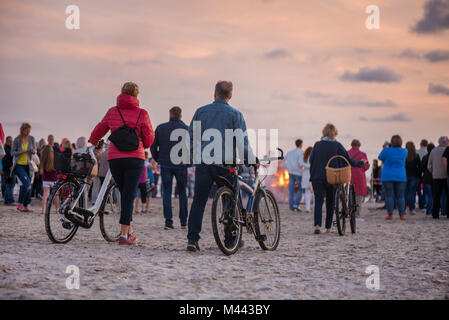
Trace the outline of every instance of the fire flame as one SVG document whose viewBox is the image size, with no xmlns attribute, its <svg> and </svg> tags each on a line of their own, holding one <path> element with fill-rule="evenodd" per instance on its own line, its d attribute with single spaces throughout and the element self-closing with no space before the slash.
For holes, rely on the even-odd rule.
<svg viewBox="0 0 449 320">
<path fill-rule="evenodd" d="M 274 174 L 276 175 L 274 176 L 278 176 L 278 183 L 272 184 L 272 187 L 280 186 L 284 186 L 288 184 L 289 180 L 289 176 L 288 171 L 284 169 L 284 172 Z"/>
</svg>

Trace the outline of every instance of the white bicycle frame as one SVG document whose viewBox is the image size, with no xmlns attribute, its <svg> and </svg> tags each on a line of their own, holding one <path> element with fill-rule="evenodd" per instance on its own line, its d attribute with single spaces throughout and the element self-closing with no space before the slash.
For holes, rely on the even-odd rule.
<svg viewBox="0 0 449 320">
<path fill-rule="evenodd" d="M 84 199 L 83 208 L 84 208 L 92 213 L 94 217 L 98 214 L 104 197 L 109 184 L 112 179 L 112 173 L 108 170 L 94 205 L 88 208 L 87 207 L 88 203 L 87 190 L 88 183 L 84 183 L 82 188 L 76 200 L 72 204 L 70 208 L 69 213 L 81 217 L 83 217 L 77 213 L 73 211 L 79 201 L 80 197 L 84 194 L 85 195 Z M 95 158 L 93 151 L 95 147 L 94 145 L 88 149 L 88 152 L 97 164 L 96 156 Z"/>
</svg>

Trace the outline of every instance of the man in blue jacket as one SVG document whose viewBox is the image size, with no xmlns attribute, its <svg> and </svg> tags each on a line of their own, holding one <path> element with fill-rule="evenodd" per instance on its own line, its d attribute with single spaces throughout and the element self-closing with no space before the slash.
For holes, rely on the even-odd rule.
<svg viewBox="0 0 449 320">
<path fill-rule="evenodd" d="M 232 82 L 220 81 L 215 85 L 215 101 L 211 104 L 201 107 L 196 110 L 189 128 L 190 146 L 190 154 L 194 164 L 196 163 L 194 197 L 190 212 L 188 224 L 188 241 L 187 250 L 194 252 L 199 250 L 198 240 L 199 242 L 204 211 L 212 185 L 215 181 L 219 187 L 222 183 L 220 176 L 232 181 L 233 176 L 221 165 L 235 163 L 249 163 L 255 164 L 257 160 L 251 150 L 246 132 L 246 124 L 241 112 L 232 107 L 228 103 L 232 96 Z M 229 139 L 231 133 L 236 133 L 233 138 Z"/>
<path fill-rule="evenodd" d="M 171 150 L 179 142 L 170 138 L 173 131 L 179 129 L 187 131 L 188 127 L 181 119 L 182 115 L 182 111 L 180 107 L 174 106 L 169 111 L 169 121 L 158 126 L 155 131 L 155 139 L 150 149 L 153 159 L 160 164 L 161 169 L 162 187 L 163 208 L 165 220 L 165 230 L 173 229 L 173 218 L 171 202 L 173 177 L 176 179 L 177 186 L 179 193 L 179 203 L 180 209 L 179 216 L 182 230 L 186 228 L 188 214 L 186 189 L 187 185 L 187 169 L 186 164 L 182 163 L 178 164 L 174 164 L 170 156 Z"/>
</svg>

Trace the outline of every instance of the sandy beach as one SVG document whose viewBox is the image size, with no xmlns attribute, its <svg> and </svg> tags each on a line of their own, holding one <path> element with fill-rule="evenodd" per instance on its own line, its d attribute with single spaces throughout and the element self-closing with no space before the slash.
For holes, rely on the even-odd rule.
<svg viewBox="0 0 449 320">
<path fill-rule="evenodd" d="M 420 212 L 401 222 L 396 213 L 394 221 L 384 221 L 385 211 L 369 209 L 375 205 L 367 202 L 362 213 L 364 221 L 358 222 L 358 233 L 340 237 L 335 229 L 330 234 L 313 235 L 313 215 L 309 213 L 291 213 L 285 204 L 280 205 L 282 227 L 280 244 L 276 252 L 263 252 L 250 234 L 244 234 L 245 247 L 232 257 L 225 257 L 214 242 L 210 222 L 210 200 L 206 209 L 199 254 L 186 252 L 186 230 L 181 230 L 177 219 L 174 230 L 163 230 L 162 199 L 153 199 L 151 214 L 134 214 L 135 227 L 139 242 L 138 247 L 123 247 L 107 242 L 102 238 L 97 220 L 91 229 L 79 229 L 73 241 L 63 245 L 52 244 L 45 233 L 44 218 L 40 212 L 38 200 L 34 200 L 33 213 L 18 212 L 15 207 L 0 206 L 0 299 L 449 299 L 449 219 L 429 220 Z M 365 269 L 371 265 L 379 266 L 380 290 L 367 289 Z M 67 265 L 77 265 L 80 271 L 80 289 L 66 289 Z"/>
</svg>

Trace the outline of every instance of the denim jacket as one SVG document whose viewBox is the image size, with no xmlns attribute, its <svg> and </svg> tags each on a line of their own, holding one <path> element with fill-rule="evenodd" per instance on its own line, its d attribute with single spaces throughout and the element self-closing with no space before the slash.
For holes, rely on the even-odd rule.
<svg viewBox="0 0 449 320">
<path fill-rule="evenodd" d="M 205 150 L 205 154 L 209 155 L 214 159 L 213 164 L 222 164 L 255 162 L 255 156 L 249 144 L 248 140 L 246 124 L 242 113 L 229 105 L 225 100 L 218 99 L 211 104 L 198 108 L 195 113 L 189 127 L 191 163 L 196 164 L 203 163 L 210 164 L 210 162 L 205 161 L 203 151 L 207 146 L 214 143 L 216 135 L 220 134 L 219 139 L 221 142 L 221 157 L 215 154 L 214 149 L 211 150 L 211 146 Z M 243 143 L 238 143 L 242 139 L 234 138 L 232 142 L 232 146 L 226 155 L 226 129 L 236 130 L 241 129 L 243 133 Z M 201 130 L 198 129 L 200 124 Z M 244 155 L 241 154 L 243 151 Z"/>
<path fill-rule="evenodd" d="M 14 139 L 11 151 L 11 155 L 13 158 L 13 165 L 11 169 L 11 175 L 13 174 L 16 164 L 18 160 L 19 154 L 22 150 L 22 143 L 20 138 L 19 136 Z M 29 136 L 29 141 L 27 150 L 28 164 L 30 168 L 30 172 L 32 172 L 31 164 L 32 156 L 31 149 L 36 149 L 35 140 L 33 136 Z M 32 179 L 35 175 L 31 175 L 33 176 Z"/>
</svg>

